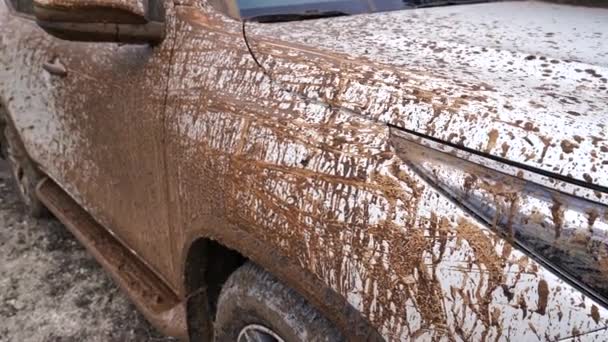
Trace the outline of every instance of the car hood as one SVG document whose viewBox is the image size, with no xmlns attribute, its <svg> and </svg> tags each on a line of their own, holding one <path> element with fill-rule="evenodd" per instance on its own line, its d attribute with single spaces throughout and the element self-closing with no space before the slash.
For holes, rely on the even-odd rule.
<svg viewBox="0 0 608 342">
<path fill-rule="evenodd" d="M 608 184 L 608 44 L 604 44 L 608 30 L 608 10 L 530 2 L 501 2 L 370 14 L 306 21 L 270 24 L 247 24 L 247 34 L 254 53 L 270 76 L 292 90 L 399 128 L 531 168 L 588 186 L 597 199 L 605 200 Z"/>
</svg>

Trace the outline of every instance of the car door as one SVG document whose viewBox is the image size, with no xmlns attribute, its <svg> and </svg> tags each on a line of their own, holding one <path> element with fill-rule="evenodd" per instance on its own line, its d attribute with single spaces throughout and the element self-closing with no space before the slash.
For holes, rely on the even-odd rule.
<svg viewBox="0 0 608 342">
<path fill-rule="evenodd" d="M 0 50 L 4 49 L 3 69 L 0 73 L 0 93 L 32 159 L 97 220 L 112 232 L 165 279 L 174 279 L 170 245 L 171 238 L 167 208 L 164 156 L 164 110 L 172 36 L 169 24 L 166 38 L 159 46 L 71 42 L 52 37 L 39 28 L 28 14 L 28 4 L 22 0 L 7 0 L 13 3 L 0 3 Z"/>
</svg>

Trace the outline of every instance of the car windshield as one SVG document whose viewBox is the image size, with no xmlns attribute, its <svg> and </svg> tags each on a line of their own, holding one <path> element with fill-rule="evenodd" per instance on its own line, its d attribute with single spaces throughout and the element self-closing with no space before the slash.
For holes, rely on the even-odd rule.
<svg viewBox="0 0 608 342">
<path fill-rule="evenodd" d="M 295 20 L 328 16 L 343 15 L 398 10 L 412 8 L 447 5 L 457 4 L 487 2 L 492 0 L 328 0 L 324 1 L 314 0 L 229 0 L 222 1 L 220 0 L 215 3 L 221 2 L 220 6 L 227 10 L 232 16 L 247 20 L 268 21 Z"/>
</svg>

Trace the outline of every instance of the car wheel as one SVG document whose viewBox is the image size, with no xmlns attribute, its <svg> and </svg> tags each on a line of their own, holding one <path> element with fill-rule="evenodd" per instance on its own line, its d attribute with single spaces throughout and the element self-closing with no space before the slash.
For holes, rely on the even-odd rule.
<svg viewBox="0 0 608 342">
<path fill-rule="evenodd" d="M 7 160 L 12 174 L 14 183 L 26 207 L 29 215 L 38 218 L 47 216 L 48 212 L 46 208 L 37 197 L 35 192 L 37 184 L 43 177 L 29 158 L 15 130 L 9 123 L 4 126 L 4 135 L 2 147 L 3 153 Z"/>
<path fill-rule="evenodd" d="M 214 326 L 215 336 L 215 341 L 231 341 L 240 342 L 257 341 L 261 342 L 322 341 L 344 341 L 342 337 L 335 327 L 303 298 L 291 289 L 284 285 L 271 275 L 252 263 L 247 263 L 232 274 L 223 286 L 218 302 L 218 307 Z"/>
</svg>

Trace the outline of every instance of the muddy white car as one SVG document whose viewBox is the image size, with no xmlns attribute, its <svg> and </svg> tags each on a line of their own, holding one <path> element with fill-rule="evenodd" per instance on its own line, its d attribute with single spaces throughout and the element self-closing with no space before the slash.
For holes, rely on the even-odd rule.
<svg viewBox="0 0 608 342">
<path fill-rule="evenodd" d="M 164 333 L 193 341 L 441 340 L 445 341 L 608 340 L 608 9 L 522 1 L 436 6 L 434 1 L 341 1 L 71 0 L 1 0 L 0 5 L 0 95 L 4 154 L 11 163 L 16 183 L 33 216 L 51 212 L 68 227 L 122 287 L 145 316 Z"/>
</svg>

